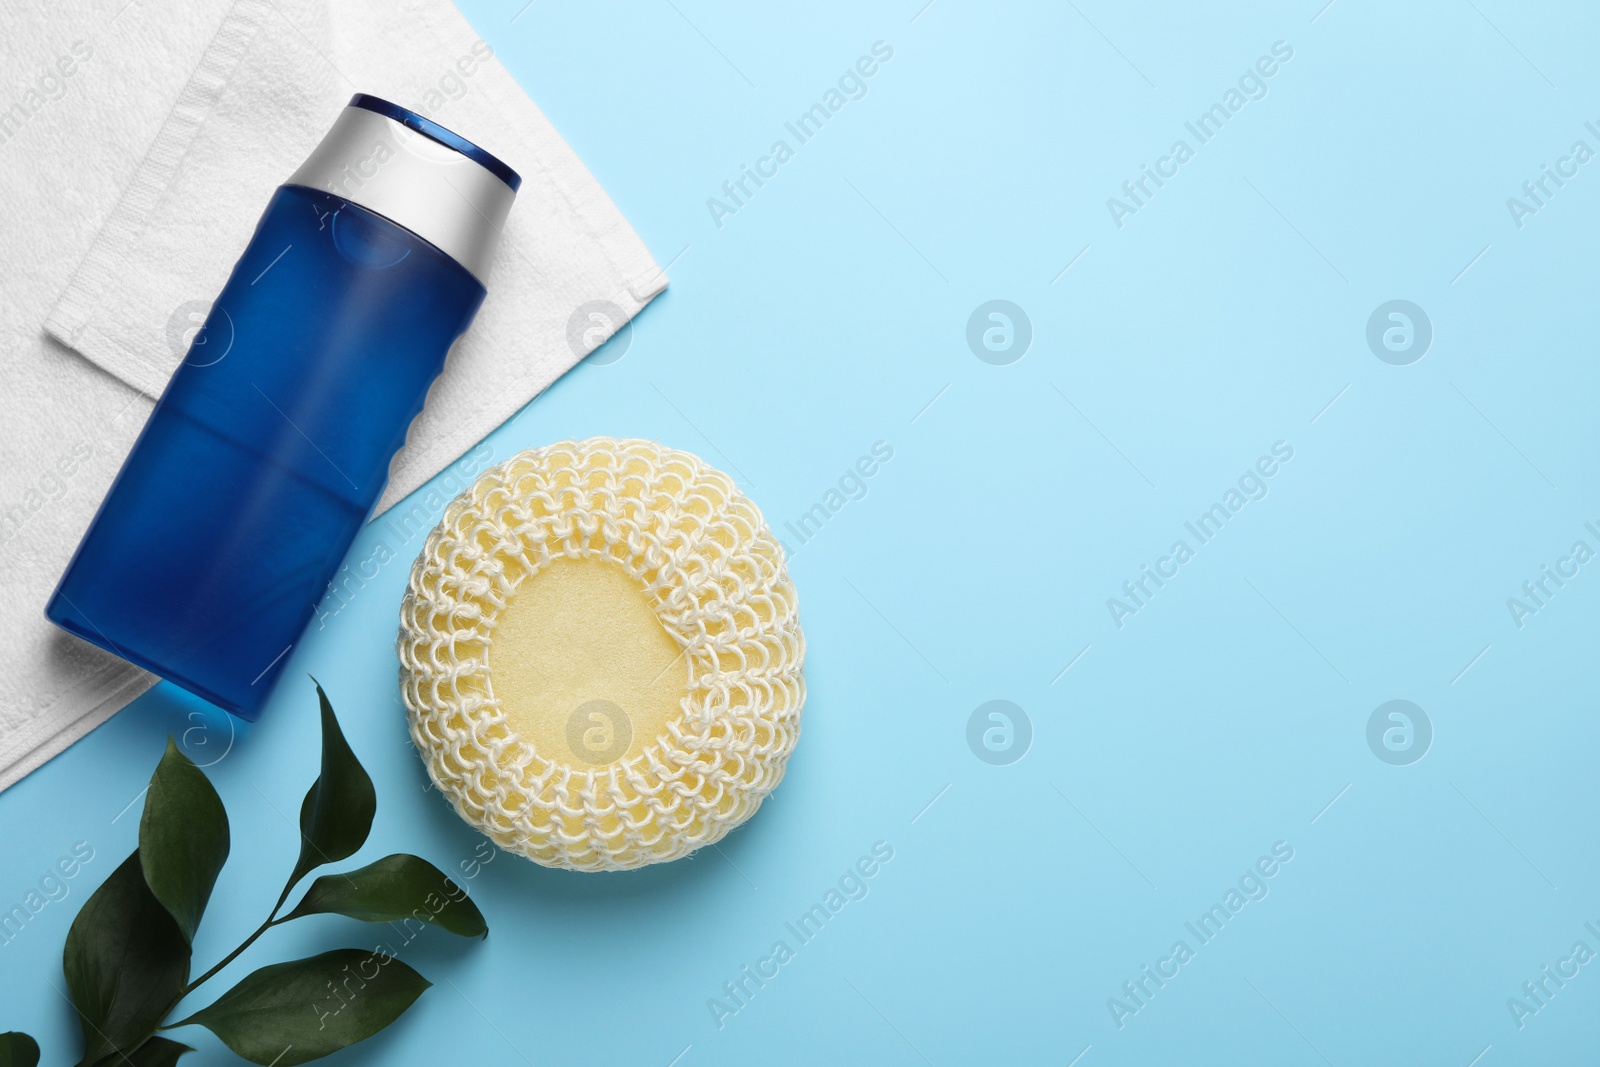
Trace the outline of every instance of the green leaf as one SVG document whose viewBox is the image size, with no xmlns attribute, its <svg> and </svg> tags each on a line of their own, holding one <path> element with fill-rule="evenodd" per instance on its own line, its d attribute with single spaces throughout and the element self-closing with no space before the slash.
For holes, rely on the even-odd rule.
<svg viewBox="0 0 1600 1067">
<path fill-rule="evenodd" d="M 302 845 L 300 854 L 285 892 L 315 867 L 347 858 L 359 849 L 367 838 L 376 811 L 376 796 L 371 780 L 347 744 L 330 703 L 320 684 L 316 684 L 321 707 L 322 747 L 321 773 L 304 798 L 300 814 Z"/>
<path fill-rule="evenodd" d="M 291 1067 L 326 1055 L 370 1037 L 397 1019 L 430 984 L 407 965 L 382 950 L 339 949 L 301 960 L 265 967 L 252 973 L 215 1002 L 174 1026 L 198 1024 L 208 1028 L 238 1055 L 257 1064 Z"/>
<path fill-rule="evenodd" d="M 386 922 L 411 919 L 435 923 L 450 933 L 466 937 L 485 937 L 488 931 L 484 917 L 465 891 L 430 863 L 411 854 L 393 854 L 350 873 L 326 875 L 316 878 L 299 904 L 282 921 L 315 914 L 338 914 L 370 922 Z"/>
<path fill-rule="evenodd" d="M 12 1031 L 0 1034 L 0 1067 L 36 1067 L 40 1057 L 40 1050 L 36 1041 L 26 1033 Z"/>
<path fill-rule="evenodd" d="M 216 880 L 228 856 L 230 844 L 228 819 L 223 803 L 204 773 L 182 754 L 169 736 L 166 750 L 151 779 L 146 795 L 139 833 L 139 853 L 145 882 L 177 923 L 186 940 L 191 944 Z"/>
<path fill-rule="evenodd" d="M 122 1048 L 132 1047 L 148 1036 L 162 1020 L 187 982 L 191 948 L 173 917 L 149 889 L 143 875 L 137 849 L 91 895 L 74 920 L 67 937 L 63 955 L 63 968 L 70 997 L 79 1014 L 85 1049 L 82 1063 L 88 1064 Z"/>
<path fill-rule="evenodd" d="M 129 1054 L 114 1053 L 98 1062 L 94 1067 L 173 1067 L 182 1056 L 195 1050 L 188 1046 L 159 1036 L 153 1036 Z"/>
</svg>

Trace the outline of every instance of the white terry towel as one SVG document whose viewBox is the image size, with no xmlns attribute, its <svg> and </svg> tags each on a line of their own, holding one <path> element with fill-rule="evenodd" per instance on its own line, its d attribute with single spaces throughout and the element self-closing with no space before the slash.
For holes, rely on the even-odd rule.
<svg viewBox="0 0 1600 1067">
<path fill-rule="evenodd" d="M 8 462 L 0 465 L 0 517 L 13 501 L 45 500 L 15 531 L 0 518 L 0 538 L 16 538 L 0 555 L 0 578 L 13 606 L 0 623 L 0 670 L 10 683 L 0 694 L 0 789 L 11 784 L 141 692 L 153 678 L 55 631 L 41 615 L 50 591 L 214 293 L 219 291 L 272 192 L 312 149 L 354 91 L 370 92 L 422 113 L 499 155 L 525 178 L 491 272 L 488 298 L 466 337 L 456 346 L 393 467 L 380 512 L 442 470 L 615 331 L 667 285 L 664 273 L 592 176 L 448 0 L 239 0 L 210 19 L 194 17 L 206 4 L 174 10 L 115 0 L 94 19 L 112 26 L 80 74 L 101 76 L 94 93 L 65 94 L 0 154 L 4 188 L 30 191 L 0 226 L 1 285 L 30 284 L 28 307 L 6 308 L 0 376 L 0 428 Z M 165 86 L 139 76 L 133 59 L 148 43 L 117 38 L 135 18 L 163 27 L 185 21 L 216 28 L 202 52 L 172 48 L 168 61 L 193 73 L 142 126 L 144 157 L 93 188 L 80 185 L 81 160 L 105 156 L 98 132 L 125 120 L 132 97 L 160 96 Z M 0 37 L 23 41 L 19 71 L 40 66 L 76 39 L 52 5 L 48 19 L 28 4 L 0 16 Z M 64 242 L 58 228 L 84 225 L 84 212 L 103 222 L 91 241 Z M 58 497 L 33 484 L 43 477 L 68 484 Z M 83 258 L 62 290 L 62 269 L 76 253 Z M 83 359 L 38 336 L 41 324 Z M 114 207 L 106 208 L 108 184 L 121 187 Z M 26 136 L 40 144 L 16 152 Z"/>
</svg>

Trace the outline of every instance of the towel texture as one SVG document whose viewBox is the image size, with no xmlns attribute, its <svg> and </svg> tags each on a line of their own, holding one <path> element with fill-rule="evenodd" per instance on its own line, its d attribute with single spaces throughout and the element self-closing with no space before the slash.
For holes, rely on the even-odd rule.
<svg viewBox="0 0 1600 1067">
<path fill-rule="evenodd" d="M 491 273 L 489 297 L 469 334 L 456 346 L 394 465 L 380 513 L 444 468 L 615 331 L 666 286 L 666 278 L 610 199 L 451 4 L 442 0 L 194 0 L 181 10 L 114 0 L 91 12 L 21 0 L 0 14 L 0 66 L 19 73 L 14 102 L 0 97 L 0 182 L 16 199 L 0 221 L 0 345 L 0 403 L 6 459 L 0 470 L 0 580 L 12 594 L 10 614 L 0 619 L 0 665 L 9 683 L 0 696 L 0 789 L 13 783 L 151 685 L 154 678 L 57 631 L 41 615 L 50 591 L 171 372 L 250 235 L 262 207 L 357 90 L 375 93 L 430 116 L 507 160 L 525 178 Z"/>
</svg>

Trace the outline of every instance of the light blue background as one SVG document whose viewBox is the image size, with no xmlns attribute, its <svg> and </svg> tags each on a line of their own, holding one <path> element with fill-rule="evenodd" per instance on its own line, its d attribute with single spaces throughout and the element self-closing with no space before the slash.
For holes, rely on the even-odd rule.
<svg viewBox="0 0 1600 1067">
<path fill-rule="evenodd" d="M 1600 856 L 1595 847 L 1597 562 L 1518 629 L 1505 602 L 1597 525 L 1595 312 L 1600 161 L 1591 162 L 1519 230 L 1505 203 L 1600 120 L 1593 6 L 1465 0 L 1412 4 L 984 4 L 955 0 L 769 6 L 677 0 L 622 4 L 472 2 L 465 13 L 608 190 L 673 278 L 610 365 L 582 365 L 490 439 L 496 454 L 593 433 L 653 437 L 735 472 L 776 528 L 802 514 L 880 439 L 895 456 L 792 560 L 809 647 L 804 734 L 782 787 L 749 825 L 692 860 L 621 876 L 564 874 L 501 855 L 468 883 L 493 928 L 482 945 L 427 932 L 401 954 L 436 983 L 407 1017 L 339 1063 L 1006 1063 L 1559 1064 L 1595 1059 L 1600 963 L 1591 963 L 1519 1031 L 1505 1002 L 1600 924 Z M 77 905 L 135 844 L 138 795 L 169 732 L 182 733 L 228 802 L 236 843 L 196 949 L 205 963 L 225 952 L 267 909 L 296 848 L 292 816 L 317 764 L 312 672 L 324 682 L 380 792 L 378 823 L 364 859 L 403 848 L 454 870 L 482 841 L 428 790 L 398 703 L 393 637 L 413 543 L 295 655 L 260 724 L 238 728 L 163 685 L 0 798 L 0 904 L 9 907 L 78 839 L 98 856 L 0 955 L 6 1017 L 64 1063 L 74 1031 L 58 993 L 60 946 Z M 1121 630 L 1105 605 L 1278 440 L 1295 458 Z M 1276 841 L 1295 849 L 1270 886 L 1119 1030 L 1106 1002 L 1172 945 Z M 879 840 L 895 858 L 722 1029 L 706 1005 Z M 705 201 L 756 159 L 877 40 L 894 58 L 735 215 L 715 226 Z M 1420 763 L 1391 767 L 1367 748 L 1367 717 L 1395 697 L 1425 708 L 1436 736 Z M 1392 367 L 1366 347 L 1367 316 L 1396 297 L 1424 307 L 1435 333 L 1425 359 Z M 964 341 L 972 309 L 997 297 L 1025 308 L 1035 339 L 1020 362 L 989 366 Z M 1021 762 L 991 767 L 967 749 L 968 715 L 996 697 L 1024 708 L 1035 734 Z M 1255 100 L 1202 147 L 1184 129 L 1278 40 L 1295 51 Z M 331 918 L 275 931 L 231 970 L 393 934 Z M 1119 230 L 1105 201 L 1182 136 L 1196 156 Z M 184 1031 L 209 1063 L 230 1059 L 207 1033 Z M 369 556 L 380 524 L 351 553 Z"/>
</svg>

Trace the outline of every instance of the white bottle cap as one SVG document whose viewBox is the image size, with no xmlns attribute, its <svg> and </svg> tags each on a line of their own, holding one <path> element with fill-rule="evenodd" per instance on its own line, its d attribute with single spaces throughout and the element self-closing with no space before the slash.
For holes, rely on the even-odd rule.
<svg viewBox="0 0 1600 1067">
<path fill-rule="evenodd" d="M 488 270 L 521 180 L 509 166 L 466 139 L 413 112 L 368 94 L 356 94 L 324 138 L 286 183 L 327 192 L 380 215 L 418 235 L 454 259 L 487 287 Z"/>
</svg>

